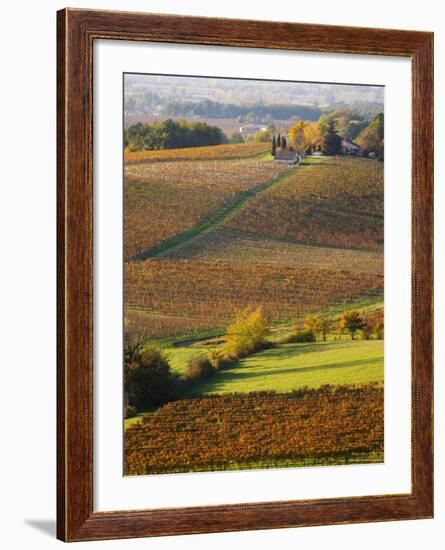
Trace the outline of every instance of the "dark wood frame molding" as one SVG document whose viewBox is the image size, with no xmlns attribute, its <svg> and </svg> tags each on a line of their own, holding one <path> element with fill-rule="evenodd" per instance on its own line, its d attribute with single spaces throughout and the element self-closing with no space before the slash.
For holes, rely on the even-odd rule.
<svg viewBox="0 0 445 550">
<path fill-rule="evenodd" d="M 87 540 L 291 527 L 314 525 L 427 518 L 433 517 L 433 335 L 432 316 L 433 300 L 433 33 L 425 32 L 175 16 L 150 14 L 66 9 L 57 13 L 58 149 L 58 402 L 57 413 L 58 445 L 57 536 L 64 541 Z M 92 98 L 93 42 L 98 39 L 166 42 L 322 52 L 335 52 L 409 57 L 412 62 L 412 268 L 412 493 L 403 494 L 200 507 L 112 512 L 93 512 L 93 396 L 93 344 L 92 340 L 93 318 L 93 243 L 92 226 L 93 206 L 92 133 L 93 121 Z"/>
</svg>

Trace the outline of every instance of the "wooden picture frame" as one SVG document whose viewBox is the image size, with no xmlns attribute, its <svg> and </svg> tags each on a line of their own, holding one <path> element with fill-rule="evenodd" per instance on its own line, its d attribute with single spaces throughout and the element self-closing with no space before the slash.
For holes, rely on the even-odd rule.
<svg viewBox="0 0 445 550">
<path fill-rule="evenodd" d="M 433 280 L 433 33 L 424 32 L 194 17 L 65 9 L 57 13 L 57 53 L 58 233 L 58 395 L 57 420 L 58 444 L 57 537 L 65 541 L 73 541 L 276 528 L 347 523 L 429 518 L 433 517 Z M 412 61 L 412 387 L 412 492 L 403 494 L 164 509 L 109 512 L 93 512 L 93 210 L 92 130 L 93 126 L 93 42 L 98 39 L 228 46 L 407 57 Z"/>
</svg>

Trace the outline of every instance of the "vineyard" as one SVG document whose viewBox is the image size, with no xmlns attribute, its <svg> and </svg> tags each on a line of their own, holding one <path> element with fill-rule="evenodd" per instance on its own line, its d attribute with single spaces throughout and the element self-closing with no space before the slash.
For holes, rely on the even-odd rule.
<svg viewBox="0 0 445 550">
<path fill-rule="evenodd" d="M 288 172 L 289 168 L 271 163 L 252 160 L 241 160 L 237 163 L 220 160 L 188 162 L 164 162 L 161 168 L 155 163 L 134 164 L 126 167 L 124 189 L 125 212 L 124 217 L 125 257 L 129 258 L 153 247 L 174 236 L 188 231 L 211 214 L 218 216 L 218 210 L 227 208 L 232 200 L 235 204 L 246 197 L 243 194 L 270 182 L 282 174 Z"/>
<path fill-rule="evenodd" d="M 337 270 L 340 265 L 343 270 L 361 273 L 370 273 L 378 275 L 383 274 L 383 253 L 375 251 L 360 250 L 318 246 L 311 246 L 262 237 L 255 234 L 221 228 L 210 232 L 206 232 L 180 246 L 175 247 L 158 257 L 176 260 L 185 260 L 202 262 L 239 264 L 248 265 L 269 265 L 279 267 L 307 267 L 313 269 L 328 269 Z"/>
<path fill-rule="evenodd" d="M 376 385 L 356 386 L 324 386 L 318 390 L 304 389 L 285 394 L 267 392 L 206 397 L 181 400 L 169 403 L 143 417 L 143 421 L 127 429 L 125 440 L 125 475 L 132 475 L 235 469 L 383 462 L 383 388 Z"/>
<path fill-rule="evenodd" d="M 128 165 L 136 163 L 147 162 L 184 161 L 191 160 L 195 161 L 200 160 L 231 160 L 255 157 L 268 151 L 271 146 L 267 143 L 252 143 L 233 144 L 217 145 L 213 146 L 178 149 L 168 149 L 130 152 L 125 150 L 125 164 Z"/>
<path fill-rule="evenodd" d="M 203 327 L 220 326 L 227 322 L 236 311 L 251 306 L 262 306 L 267 316 L 274 321 L 292 319 L 305 312 L 313 311 L 338 302 L 348 302 L 361 295 L 379 294 L 383 288 L 383 276 L 370 273 L 355 273 L 351 271 L 263 265 L 249 265 L 163 260 L 153 260 L 125 262 L 125 293 L 126 307 L 162 315 L 189 319 L 186 333 Z M 169 334 L 162 333 L 152 336 L 164 336 Z"/>
<path fill-rule="evenodd" d="M 126 335 L 143 335 L 150 344 L 154 341 L 169 370 L 173 392 L 155 405 L 136 405 L 137 417 L 127 417 L 125 436 L 125 475 L 133 475 L 218 470 L 383 462 L 383 336 L 353 339 L 338 328 L 341 313 L 355 308 L 371 328 L 383 317 L 383 164 L 369 159 L 329 157 L 308 160 L 294 168 L 273 163 L 267 158 L 268 144 L 249 143 L 199 148 L 125 153 L 124 210 L 124 286 Z M 226 366 L 213 368 L 208 359 L 222 353 L 230 326 L 239 311 L 260 308 L 268 328 L 264 347 L 238 357 Z M 288 338 L 304 328 L 306 317 L 315 313 L 331 322 L 328 337 L 303 343 Z M 198 359 L 209 363 L 212 374 L 190 379 L 190 365 Z"/>
<path fill-rule="evenodd" d="M 247 204 L 225 222 L 225 227 L 280 239 L 287 239 L 348 248 L 369 249 L 381 249 L 383 241 L 383 166 L 378 162 L 354 158 L 327 158 L 312 166 L 302 166 L 280 185 L 274 186 L 259 195 Z"/>
<path fill-rule="evenodd" d="M 134 306 L 126 305 L 125 316 L 126 329 L 135 333 L 143 333 L 147 338 L 154 339 L 161 337 L 170 337 L 184 335 L 189 335 L 206 330 L 210 330 L 215 328 L 215 322 L 213 318 L 194 318 L 184 315 L 179 312 L 172 314 L 167 314 L 156 312 L 142 306 Z"/>
</svg>

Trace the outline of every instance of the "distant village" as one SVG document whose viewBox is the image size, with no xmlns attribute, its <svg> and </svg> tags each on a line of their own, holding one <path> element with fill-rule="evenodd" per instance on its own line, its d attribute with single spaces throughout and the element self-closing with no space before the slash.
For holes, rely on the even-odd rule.
<svg viewBox="0 0 445 550">
<path fill-rule="evenodd" d="M 297 150 L 290 139 L 290 145 L 286 135 L 278 134 L 278 136 L 273 135 L 271 142 L 271 152 L 274 157 L 275 162 L 293 165 L 298 164 L 299 160 L 307 155 L 316 156 L 323 156 L 322 136 L 314 143 L 304 143 L 304 147 Z M 362 147 L 348 136 L 344 137 L 338 136 L 337 144 L 331 154 L 339 154 L 353 156 L 373 158 L 377 158 L 378 152 L 373 150 L 369 151 L 366 147 Z M 245 141 L 255 140 L 260 141 L 264 141 L 261 136 L 267 137 L 274 128 L 272 124 L 257 124 L 252 123 L 240 126 L 239 133 Z M 382 154 L 383 152 L 383 138 L 382 140 Z"/>
<path fill-rule="evenodd" d="M 272 144 L 272 155 L 273 153 L 275 163 L 281 163 L 291 165 L 297 165 L 301 159 L 309 155 L 314 157 L 323 156 L 323 152 L 321 144 L 320 144 L 313 148 L 309 148 L 304 151 L 297 152 L 293 146 L 287 146 L 286 141 L 284 146 L 281 145 L 277 147 Z M 372 158 L 371 159 L 379 158 L 379 160 L 383 160 L 383 156 L 378 157 L 376 152 L 363 149 L 357 144 L 347 138 L 342 138 L 340 142 L 340 148 L 337 154 L 352 156 Z"/>
</svg>

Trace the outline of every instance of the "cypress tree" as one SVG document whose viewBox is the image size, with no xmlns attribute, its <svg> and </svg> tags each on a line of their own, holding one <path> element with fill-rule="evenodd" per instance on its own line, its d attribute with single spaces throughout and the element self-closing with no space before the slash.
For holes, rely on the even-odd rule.
<svg viewBox="0 0 445 550">
<path fill-rule="evenodd" d="M 276 140 L 275 136 L 273 136 L 272 141 L 271 153 L 274 158 L 276 154 Z"/>
<path fill-rule="evenodd" d="M 277 147 L 281 147 L 281 137 L 279 133 L 278 136 L 276 145 Z"/>
<path fill-rule="evenodd" d="M 284 150 L 286 150 L 287 142 L 285 137 L 283 136 L 281 139 L 281 148 Z"/>
</svg>

